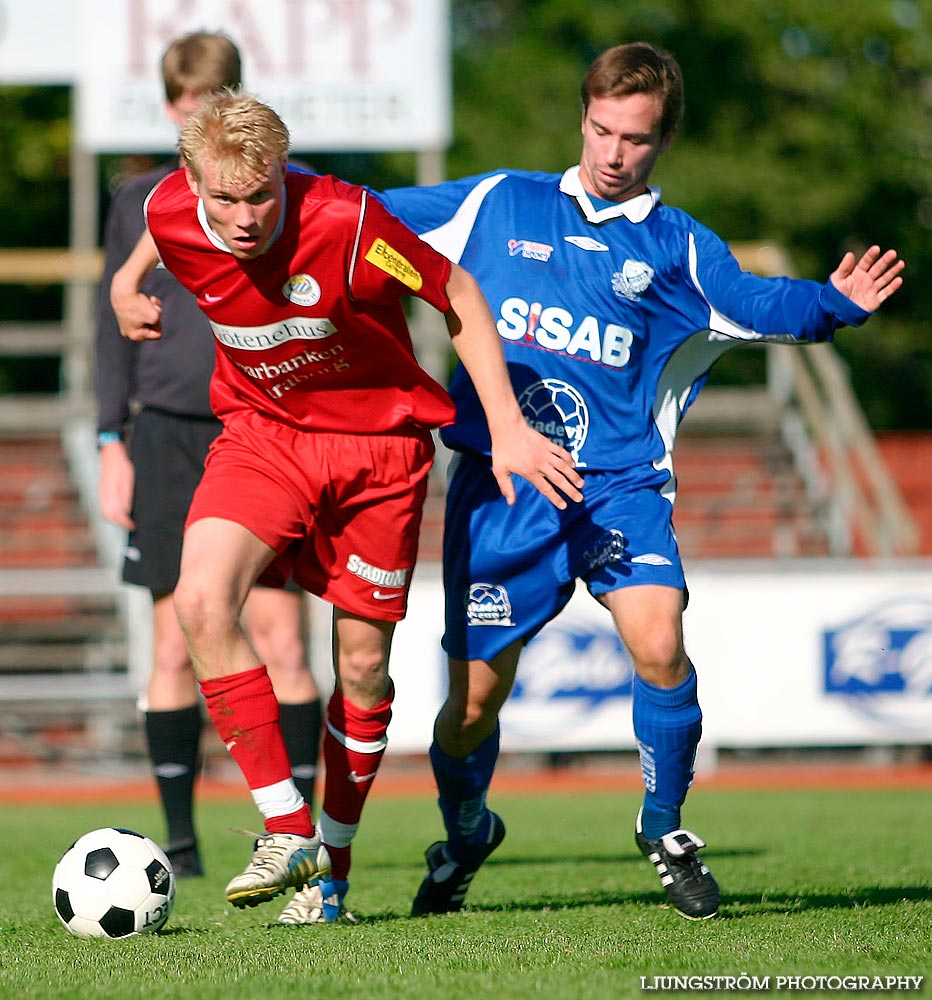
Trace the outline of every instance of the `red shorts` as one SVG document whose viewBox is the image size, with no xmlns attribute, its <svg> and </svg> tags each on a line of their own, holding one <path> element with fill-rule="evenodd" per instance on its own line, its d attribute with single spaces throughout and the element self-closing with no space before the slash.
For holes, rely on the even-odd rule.
<svg viewBox="0 0 932 1000">
<path fill-rule="evenodd" d="M 422 512 L 435 447 L 428 431 L 418 429 L 392 434 L 368 435 L 302 431 L 249 412 L 232 419 L 212 445 L 187 518 L 187 525 L 206 517 L 222 518 L 242 525 L 278 553 L 258 582 L 279 587 L 290 577 L 306 590 L 351 613 L 376 620 L 399 621 L 404 617 L 412 574 L 416 560 Z"/>
</svg>

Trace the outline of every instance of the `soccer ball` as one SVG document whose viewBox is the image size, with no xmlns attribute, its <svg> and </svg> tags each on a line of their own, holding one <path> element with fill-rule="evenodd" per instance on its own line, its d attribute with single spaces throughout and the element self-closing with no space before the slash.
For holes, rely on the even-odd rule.
<svg viewBox="0 0 932 1000">
<path fill-rule="evenodd" d="M 149 838 L 130 830 L 110 827 L 95 830 L 82 836 L 63 854 L 54 871 L 52 883 L 52 897 L 56 913 L 66 930 L 78 937 L 120 938 L 159 930 L 166 922 L 173 906 L 175 891 L 175 877 L 171 864 L 159 846 Z"/>
</svg>

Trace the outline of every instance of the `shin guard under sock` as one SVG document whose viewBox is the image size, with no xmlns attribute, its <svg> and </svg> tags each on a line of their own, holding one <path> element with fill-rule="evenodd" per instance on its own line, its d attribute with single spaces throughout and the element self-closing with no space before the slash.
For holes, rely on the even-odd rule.
<svg viewBox="0 0 932 1000">
<path fill-rule="evenodd" d="M 497 725 L 495 731 L 470 754 L 462 758 L 453 758 L 444 753 L 434 739 L 430 749 L 430 758 L 439 794 L 439 804 L 448 836 L 447 852 L 451 859 L 461 862 L 469 860 L 470 850 L 487 843 L 491 819 L 486 804 L 487 793 L 498 757 L 500 744 L 500 730 Z"/>
<path fill-rule="evenodd" d="M 310 812 L 297 790 L 291 775 L 290 765 L 279 725 L 279 707 L 264 665 L 251 670 L 199 682 L 211 719 L 226 747 L 244 775 L 258 809 L 266 820 L 266 829 L 270 832 L 288 832 L 310 837 L 314 832 Z"/>
<path fill-rule="evenodd" d="M 158 789 L 166 822 L 168 841 L 173 844 L 196 840 L 193 818 L 193 795 L 199 761 L 200 737 L 203 725 L 203 718 L 199 706 L 193 705 L 184 709 L 144 712 L 144 727 L 150 760 Z"/>
<path fill-rule="evenodd" d="M 351 842 L 356 833 L 364 804 L 371 788 L 387 745 L 387 730 L 391 717 L 391 705 L 394 695 L 393 686 L 384 700 L 370 709 L 364 709 L 345 698 L 339 688 L 334 692 L 328 705 L 326 726 L 323 743 L 323 753 L 326 769 L 323 809 L 320 818 L 321 835 L 330 852 L 333 879 L 347 879 L 351 861 Z"/>
<path fill-rule="evenodd" d="M 692 781 L 695 756 L 701 734 L 701 713 L 697 696 L 697 677 L 694 669 L 685 680 L 674 688 L 664 689 L 648 683 L 636 675 L 633 687 L 633 720 L 645 790 L 642 818 L 642 831 L 650 839 L 656 839 L 681 827 L 680 810 Z"/>
</svg>

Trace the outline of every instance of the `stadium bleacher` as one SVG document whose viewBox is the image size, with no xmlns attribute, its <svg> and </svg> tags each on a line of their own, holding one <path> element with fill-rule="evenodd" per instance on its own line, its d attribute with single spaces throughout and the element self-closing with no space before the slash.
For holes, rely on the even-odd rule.
<svg viewBox="0 0 932 1000">
<path fill-rule="evenodd" d="M 17 760 L 110 757 L 143 752 L 135 712 L 132 655 L 146 657 L 130 640 L 125 591 L 119 583 L 114 553 L 102 551 L 100 524 L 94 513 L 93 407 L 88 378 L 91 339 L 86 328 L 75 333 L 64 319 L 60 326 L 19 324 L 0 330 L 0 354 L 59 356 L 64 391 L 58 396 L 0 400 L 0 733 L 0 765 Z M 838 454 L 827 454 L 825 441 L 800 441 L 792 431 L 790 394 L 770 386 L 738 389 L 708 388 L 685 421 L 674 454 L 679 490 L 674 521 L 685 560 L 784 559 L 885 553 L 869 546 L 884 540 L 863 529 L 838 533 L 838 485 Z M 918 544 L 898 554 L 932 556 L 932 433 L 883 435 L 867 442 L 882 458 L 881 479 L 890 474 L 888 508 L 916 521 Z M 443 475 L 433 477 L 422 529 L 421 562 L 439 561 L 443 514 Z M 45 251 L 41 273 L 47 281 L 79 280 L 86 290 L 94 275 L 94 266 L 51 268 Z M 824 364 L 832 359 L 823 352 L 783 350 L 781 356 L 811 355 Z M 75 453 L 75 428 L 86 428 L 84 455 Z M 23 281 L 21 260 L 9 276 Z M 844 440 L 835 450 L 841 454 L 850 446 Z M 860 500 L 849 511 L 863 514 Z"/>
</svg>

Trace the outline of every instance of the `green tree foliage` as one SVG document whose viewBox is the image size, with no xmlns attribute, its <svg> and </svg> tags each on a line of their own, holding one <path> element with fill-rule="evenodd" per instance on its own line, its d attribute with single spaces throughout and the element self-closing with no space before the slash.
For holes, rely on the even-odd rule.
<svg viewBox="0 0 932 1000">
<path fill-rule="evenodd" d="M 60 87 L 0 87 L 0 198 L 0 248 L 65 246 L 68 242 L 69 214 L 68 210 L 70 127 L 70 90 Z M 61 316 L 62 302 L 60 290 L 46 287 L 2 285 L 0 289 L 0 322 L 25 319 L 54 320 Z M 20 389 L 48 392 L 57 390 L 60 376 L 59 364 L 49 358 L 4 358 L 0 366 L 0 392 Z"/>
<path fill-rule="evenodd" d="M 69 221 L 67 207 L 69 177 L 70 119 L 69 92 L 68 88 L 0 87 L 0 157 L 4 165 L 0 175 L 0 204 L 5 208 L 0 214 L 0 246 L 59 246 L 67 243 Z"/>
<path fill-rule="evenodd" d="M 897 249 L 908 262 L 907 287 L 861 332 L 845 331 L 838 344 L 850 363 L 855 386 L 874 427 L 932 427 L 930 323 L 932 284 L 922 279 L 932 264 L 932 7 L 912 0 L 707 0 L 701 4 L 686 0 L 457 0 L 455 9 L 455 141 L 448 160 L 453 177 L 505 165 L 557 171 L 576 160 L 579 150 L 579 81 L 592 58 L 607 46 L 640 38 L 665 47 L 679 58 L 686 82 L 686 110 L 679 136 L 655 174 L 666 200 L 687 210 L 729 240 L 774 240 L 788 246 L 801 276 L 824 280 L 844 251 L 876 243 Z M 750 352 L 732 352 L 720 366 L 741 373 Z"/>
<path fill-rule="evenodd" d="M 69 217 L 68 209 L 70 128 L 69 89 L 60 87 L 0 87 L 0 185 L 0 247 L 35 247 L 64 246 L 68 241 Z M 0 286 L 0 320 L 29 318 L 50 319 L 60 315 L 61 298 L 44 287 Z M 18 366 L 31 372 L 37 364 L 31 363 Z M 7 384 L 0 371 L 0 389 Z"/>
</svg>

